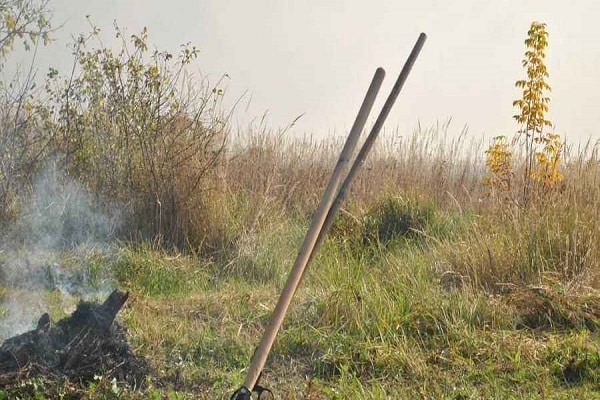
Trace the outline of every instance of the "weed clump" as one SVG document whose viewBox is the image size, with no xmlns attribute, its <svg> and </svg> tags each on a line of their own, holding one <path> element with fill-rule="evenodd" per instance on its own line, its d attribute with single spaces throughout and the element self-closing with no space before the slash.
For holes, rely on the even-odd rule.
<svg viewBox="0 0 600 400">
<path fill-rule="evenodd" d="M 370 243 L 379 243 L 384 245 L 396 240 L 403 239 L 418 239 L 435 218 L 435 209 L 431 201 L 422 205 L 413 200 L 409 200 L 396 196 L 386 196 L 377 203 L 364 215 L 364 223 L 363 240 Z"/>
<path fill-rule="evenodd" d="M 415 200 L 411 200 L 395 195 L 383 195 L 371 205 L 358 218 L 349 212 L 343 212 L 338 215 L 332 229 L 332 235 L 335 239 L 345 241 L 349 240 L 358 247 L 385 246 L 405 241 L 418 242 L 423 239 L 434 225 L 438 216 L 435 205 L 431 202 L 421 203 Z"/>
<path fill-rule="evenodd" d="M 542 286 L 517 287 L 505 297 L 505 301 L 515 309 L 519 318 L 518 327 L 541 330 L 550 329 L 566 330 L 571 329 L 587 329 L 595 332 L 600 326 L 600 296 L 591 294 L 585 295 L 568 295 L 550 287 Z"/>
</svg>

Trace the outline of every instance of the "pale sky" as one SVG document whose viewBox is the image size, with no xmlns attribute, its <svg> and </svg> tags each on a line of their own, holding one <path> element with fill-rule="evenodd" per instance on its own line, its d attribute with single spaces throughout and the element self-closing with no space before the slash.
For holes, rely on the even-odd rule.
<svg viewBox="0 0 600 400">
<path fill-rule="evenodd" d="M 549 117 L 558 131 L 571 141 L 600 138 L 600 43 L 597 25 L 600 18 L 600 2 L 592 0 L 566 1 L 467 0 L 425 1 L 289 0 L 169 0 L 50 0 L 54 25 L 64 24 L 51 47 L 39 50 L 38 61 L 41 76 L 51 64 L 66 74 L 72 58 L 66 44 L 70 36 L 87 30 L 86 13 L 103 31 L 108 45 L 112 36 L 113 19 L 130 34 L 139 32 L 143 26 L 148 26 L 150 43 L 160 50 L 178 51 L 179 44 L 190 41 L 201 49 L 196 67 L 215 84 L 225 72 L 231 77 L 226 83 L 226 98 L 232 102 L 247 90 L 246 100 L 238 110 L 235 123 L 243 125 L 268 110 L 268 125 L 274 129 L 285 126 L 300 114 L 305 114 L 289 135 L 313 134 L 318 137 L 345 134 L 351 125 L 376 67 L 386 68 L 387 76 L 372 115 L 373 121 L 420 32 L 427 32 L 428 40 L 385 126 L 387 131 L 411 132 L 418 122 L 427 126 L 453 118 L 450 131 L 457 134 L 466 124 L 472 137 L 490 137 L 500 134 L 512 135 L 518 128 L 512 117 L 516 112 L 511 103 L 521 94 L 514 86 L 515 80 L 525 78 L 521 63 L 525 49 L 523 42 L 530 23 L 534 20 L 547 23 L 550 36 L 546 60 L 550 76 L 548 81 L 552 88 Z"/>
</svg>

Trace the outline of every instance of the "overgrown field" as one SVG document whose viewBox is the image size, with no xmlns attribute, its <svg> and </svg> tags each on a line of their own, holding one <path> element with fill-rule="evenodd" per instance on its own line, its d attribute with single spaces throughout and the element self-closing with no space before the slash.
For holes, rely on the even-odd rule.
<svg viewBox="0 0 600 400">
<path fill-rule="evenodd" d="M 564 187 L 540 197 L 527 208 L 487 194 L 481 185 L 482 169 L 475 147 L 469 148 L 463 139 L 445 144 L 445 127 L 435 127 L 395 144 L 386 139 L 368 161 L 332 231 L 307 272 L 269 360 L 261 382 L 283 399 L 390 398 L 600 398 L 600 279 L 600 166 L 595 147 L 566 154 Z M 339 143 L 284 140 L 257 134 L 236 144 L 235 156 L 220 164 L 199 221 L 206 233 L 202 246 L 178 250 L 147 241 L 120 241 L 93 248 L 84 246 L 39 251 L 31 264 L 58 264 L 70 274 L 70 282 L 91 290 L 114 286 L 129 290 L 132 297 L 120 317 L 138 354 L 148 357 L 157 374 L 136 389 L 99 376 L 93 383 L 29 380 L 0 392 L 6 398 L 170 398 L 226 398 L 242 383 L 248 363 L 287 276 L 335 158 Z M 54 319 L 64 316 L 68 309 L 62 288 L 56 287 L 3 286 L 2 298 L 26 298 L 40 289 Z M 1 254 L 4 267 L 18 258 L 8 251 Z"/>
<path fill-rule="evenodd" d="M 272 132 L 260 122 L 235 135 L 230 125 L 231 110 L 224 110 L 222 81 L 210 84 L 192 73 L 198 50 L 187 44 L 177 54 L 149 49 L 147 30 L 129 36 L 117 27 L 114 34 L 123 39 L 121 49 L 105 48 L 99 31 L 92 26 L 92 33 L 76 38 L 73 45 L 73 68 L 66 72 L 51 69 L 41 83 L 30 72 L 0 85 L 0 339 L 31 329 L 46 310 L 55 321 L 68 314 L 79 299 L 101 298 L 117 287 L 131 293 L 119 318 L 136 353 L 148 359 L 155 373 L 133 386 L 112 378 L 109 370 L 87 383 L 55 376 L 25 378 L 0 387 L 0 399 L 226 399 L 243 383 L 247 366 L 277 300 L 341 148 L 340 139 L 294 138 L 288 131 Z M 260 380 L 281 399 L 511 399 L 600 399 L 600 161 L 597 142 L 579 148 L 563 147 L 558 135 L 536 137 L 549 122 L 542 117 L 550 100 L 526 88 L 545 88 L 546 68 L 528 68 L 543 80 L 517 81 L 527 97 L 522 103 L 526 152 L 520 154 L 505 137 L 497 137 L 486 153 L 486 143 L 473 142 L 446 124 L 401 133 L 388 131 L 368 158 L 326 240 L 307 271 Z M 0 21 L 0 71 L 17 38 L 29 46 L 49 39 L 46 3 L 8 1 Z M 544 24 L 534 24 L 531 32 L 545 38 Z"/>
</svg>

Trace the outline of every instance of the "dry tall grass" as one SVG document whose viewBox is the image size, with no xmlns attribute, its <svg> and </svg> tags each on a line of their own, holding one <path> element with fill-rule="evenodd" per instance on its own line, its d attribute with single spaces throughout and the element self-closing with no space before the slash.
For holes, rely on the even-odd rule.
<svg viewBox="0 0 600 400">
<path fill-rule="evenodd" d="M 420 127 L 406 137 L 395 132 L 385 135 L 368 158 L 361 173 L 353 184 L 346 209 L 355 216 L 364 214 L 383 196 L 398 196 L 422 203 L 431 202 L 443 213 L 467 213 L 477 216 L 465 231 L 458 232 L 446 243 L 441 239 L 439 250 L 445 269 L 460 275 L 474 286 L 497 292 L 508 284 L 539 284 L 558 281 L 570 288 L 597 287 L 600 255 L 600 206 L 600 168 L 597 144 L 588 143 L 585 147 L 565 149 L 564 184 L 558 191 L 540 194 L 535 202 L 526 208 L 519 205 L 520 188 L 517 180 L 512 193 L 494 197 L 481 182 L 485 173 L 482 143 L 470 140 L 465 132 L 453 133 L 449 124 L 439 124 L 425 129 Z M 228 149 L 228 157 L 215 173 L 212 187 L 217 188 L 207 199 L 205 210 L 212 209 L 212 215 L 204 214 L 205 229 L 196 233 L 209 238 L 213 249 L 222 241 L 228 242 L 230 248 L 240 241 L 251 241 L 263 231 L 284 224 L 287 219 L 307 221 L 316 206 L 342 144 L 340 139 L 291 138 L 263 130 L 249 134 Z"/>
<path fill-rule="evenodd" d="M 373 200 L 387 189 L 428 197 L 441 204 L 475 204 L 483 194 L 480 182 L 484 171 L 481 143 L 469 140 L 465 131 L 454 133 L 447 122 L 427 128 L 418 127 L 413 133 L 402 135 L 396 131 L 384 135 L 372 151 L 351 189 L 350 197 L 356 201 L 367 203 Z M 310 136 L 291 138 L 263 131 L 248 133 L 230 151 L 231 155 L 218 174 L 222 180 L 222 187 L 232 191 L 257 194 L 276 202 L 289 211 L 301 210 L 306 213 L 312 212 L 320 197 L 343 143 L 343 138 L 316 139 Z"/>
</svg>

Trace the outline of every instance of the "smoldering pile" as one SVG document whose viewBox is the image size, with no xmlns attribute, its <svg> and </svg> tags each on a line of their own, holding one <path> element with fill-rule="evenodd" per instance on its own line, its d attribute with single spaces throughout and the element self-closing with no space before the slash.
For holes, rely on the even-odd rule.
<svg viewBox="0 0 600 400">
<path fill-rule="evenodd" d="M 102 304 L 91 302 L 81 301 L 74 312 L 68 317 L 54 323 L 46 313 L 41 316 L 35 329 L 5 340 L 0 349 L 0 387 L 8 386 L 33 377 L 42 377 L 51 379 L 59 377 L 77 380 L 81 382 L 89 382 L 99 375 L 127 382 L 138 386 L 151 371 L 148 362 L 143 358 L 135 355 L 126 338 L 124 328 L 113 320 L 128 298 L 128 293 L 114 290 Z"/>
</svg>

